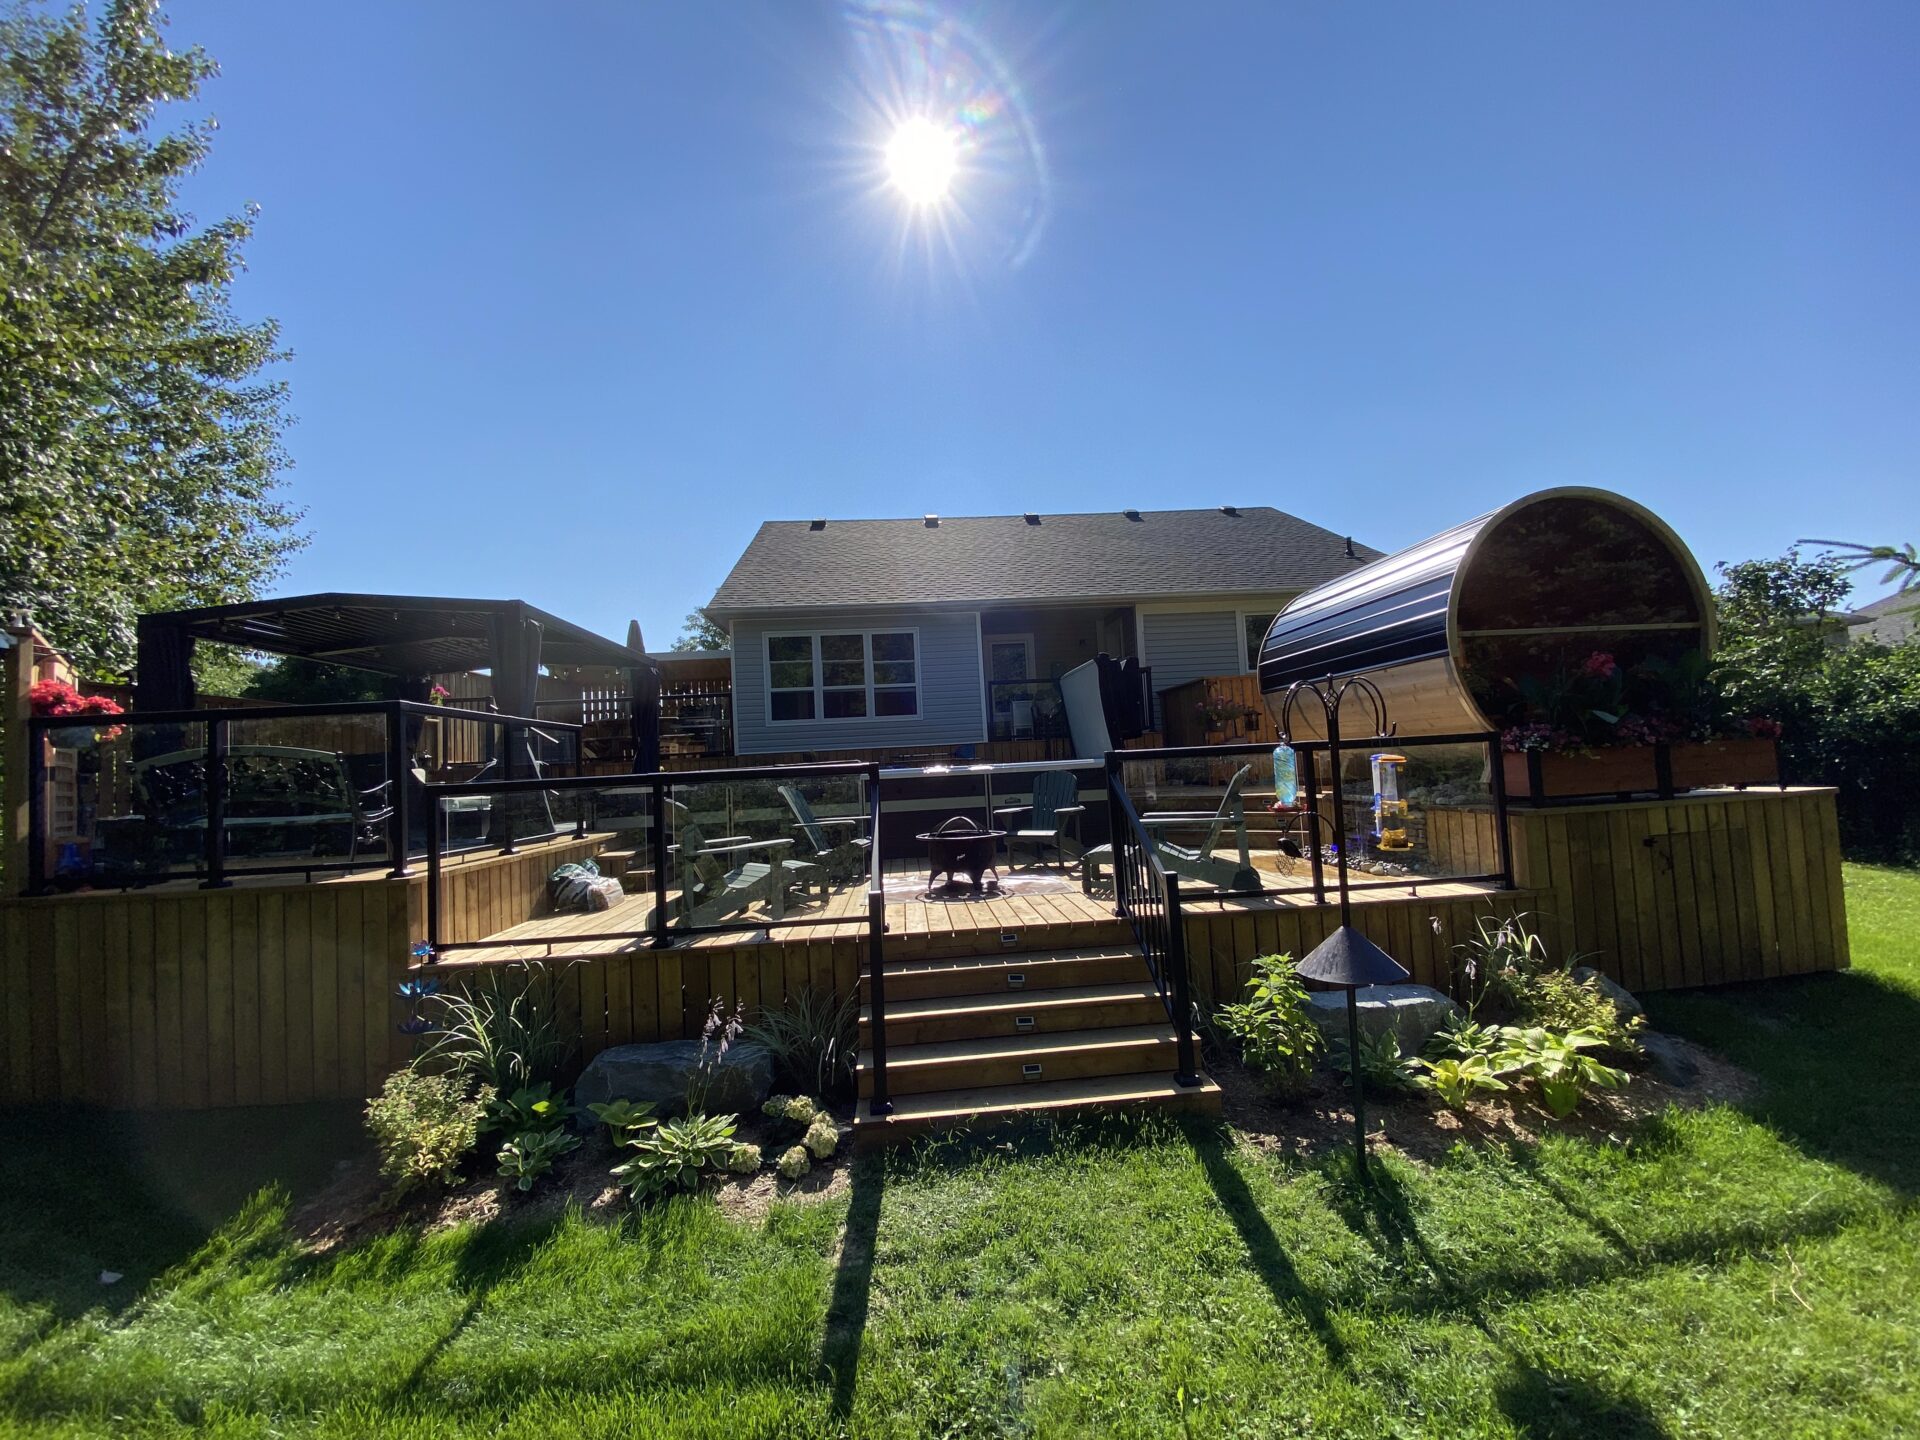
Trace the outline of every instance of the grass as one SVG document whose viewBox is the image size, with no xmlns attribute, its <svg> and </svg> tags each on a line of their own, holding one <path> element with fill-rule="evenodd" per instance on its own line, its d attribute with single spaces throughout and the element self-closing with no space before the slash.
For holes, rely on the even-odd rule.
<svg viewBox="0 0 1920 1440">
<path fill-rule="evenodd" d="M 1848 867 L 1855 971 L 1655 1000 L 1655 1021 L 1722 1049 L 1765 1081 L 1752 1110 L 1671 1113 L 1612 1145 L 1557 1138 L 1532 1149 L 1457 1152 L 1431 1169 L 1390 1158 L 1365 1190 L 1338 1158 L 1312 1164 L 1274 1158 L 1207 1129 L 1115 1122 L 861 1162 L 849 1201 L 777 1206 L 762 1225 L 731 1222 L 709 1200 L 678 1200 L 605 1228 L 566 1215 L 423 1235 L 404 1230 L 322 1259 L 289 1244 L 280 1190 L 243 1198 L 254 1176 L 304 1163 L 308 1184 L 347 1143 L 333 1115 L 243 1121 L 280 1156 L 178 1122 L 162 1135 L 77 1117 L 17 1117 L 0 1158 L 0 1429 L 22 1434 L 288 1436 L 1432 1436 L 1894 1435 L 1920 1432 L 1920 1107 L 1910 1059 L 1920 1034 L 1920 873 Z"/>
</svg>

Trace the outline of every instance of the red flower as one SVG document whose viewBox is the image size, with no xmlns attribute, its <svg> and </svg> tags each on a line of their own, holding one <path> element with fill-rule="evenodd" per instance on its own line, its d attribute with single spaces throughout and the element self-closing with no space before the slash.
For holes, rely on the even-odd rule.
<svg viewBox="0 0 1920 1440">
<path fill-rule="evenodd" d="M 1582 667 L 1582 674 L 1588 678 L 1611 679 L 1617 673 L 1618 664 L 1610 653 L 1596 651 L 1590 654 Z"/>
<path fill-rule="evenodd" d="M 123 714 L 122 707 L 106 696 L 84 696 L 73 686 L 64 681 L 48 680 L 35 683 L 29 690 L 30 712 L 36 716 L 59 717 L 85 717 Z"/>
</svg>

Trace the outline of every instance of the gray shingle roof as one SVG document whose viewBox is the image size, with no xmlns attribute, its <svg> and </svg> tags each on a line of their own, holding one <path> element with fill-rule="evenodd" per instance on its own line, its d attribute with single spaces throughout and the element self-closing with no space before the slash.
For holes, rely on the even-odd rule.
<svg viewBox="0 0 1920 1440">
<path fill-rule="evenodd" d="M 943 518 L 931 529 L 921 520 L 829 520 L 817 531 L 804 521 L 766 521 L 706 608 L 720 614 L 779 608 L 1102 599 L 1285 591 L 1309 588 L 1347 573 L 1381 553 L 1357 543 L 1350 559 L 1344 537 L 1271 507 L 1247 507 L 1231 515 L 1215 510 L 1141 511 L 1136 521 L 1121 513 L 1042 515 L 1036 526 L 1021 516 Z"/>
<path fill-rule="evenodd" d="M 1890 646 L 1902 644 L 1920 628 L 1920 595 L 1911 591 L 1884 597 L 1853 612 L 1848 619 L 1849 637 L 1854 640 L 1870 640 Z"/>
</svg>

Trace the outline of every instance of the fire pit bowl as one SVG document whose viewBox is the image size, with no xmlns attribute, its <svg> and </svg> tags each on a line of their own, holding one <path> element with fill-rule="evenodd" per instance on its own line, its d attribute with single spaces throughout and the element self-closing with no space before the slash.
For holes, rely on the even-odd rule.
<svg viewBox="0 0 1920 1440">
<path fill-rule="evenodd" d="M 997 843 L 1007 834 L 1004 830 L 983 829 L 968 816 L 954 816 L 933 830 L 915 837 L 928 845 L 930 870 L 928 888 L 932 892 L 939 875 L 947 875 L 946 889 L 959 889 L 961 874 L 967 877 L 966 883 L 977 893 L 984 891 L 983 876 L 992 870 L 996 889 L 999 883 L 995 861 Z"/>
</svg>

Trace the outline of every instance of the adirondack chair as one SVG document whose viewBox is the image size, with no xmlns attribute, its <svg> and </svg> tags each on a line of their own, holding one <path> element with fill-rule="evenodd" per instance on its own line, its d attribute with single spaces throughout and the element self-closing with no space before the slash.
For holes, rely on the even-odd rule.
<svg viewBox="0 0 1920 1440">
<path fill-rule="evenodd" d="M 1251 765 L 1244 765 L 1233 776 L 1218 808 L 1213 812 L 1154 812 L 1139 817 L 1157 854 L 1167 870 L 1225 890 L 1260 890 L 1258 873 L 1251 864 L 1241 791 L 1252 771 Z M 1196 828 L 1205 826 L 1201 843 L 1190 848 L 1160 838 L 1159 831 L 1178 828 Z M 1223 830 L 1230 822 L 1236 835 L 1238 850 L 1238 864 L 1218 857 L 1213 853 Z"/>
<path fill-rule="evenodd" d="M 777 790 L 794 815 L 796 829 L 806 843 L 813 860 L 826 868 L 831 884 L 845 883 L 868 873 L 871 838 L 858 832 L 868 824 L 866 815 L 817 818 L 803 793 L 794 785 L 779 785 Z"/>
<path fill-rule="evenodd" d="M 1039 863 L 1046 849 L 1051 848 L 1057 864 L 1064 866 L 1066 862 L 1063 845 L 1066 832 L 1071 829 L 1076 845 L 1080 844 L 1079 821 L 1086 807 L 1078 803 L 1077 780 L 1072 771 L 1045 771 L 1034 777 L 1031 804 L 997 807 L 993 811 L 995 827 L 1006 830 L 1009 858 L 1016 843 L 1031 844 L 1035 853 L 1035 864 Z M 1028 817 L 1023 825 L 1016 823 L 1021 815 Z"/>
<path fill-rule="evenodd" d="M 713 924 L 743 912 L 756 903 L 764 903 L 772 920 L 784 918 L 789 875 L 783 862 L 790 840 L 732 842 L 724 845 L 709 845 L 698 825 L 682 821 L 676 832 L 682 893 L 681 915 L 693 925 Z M 753 852 L 764 852 L 766 859 L 753 860 L 742 858 Z"/>
</svg>

